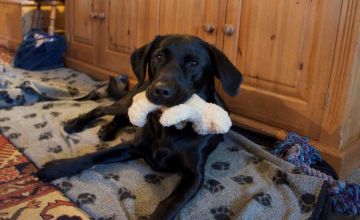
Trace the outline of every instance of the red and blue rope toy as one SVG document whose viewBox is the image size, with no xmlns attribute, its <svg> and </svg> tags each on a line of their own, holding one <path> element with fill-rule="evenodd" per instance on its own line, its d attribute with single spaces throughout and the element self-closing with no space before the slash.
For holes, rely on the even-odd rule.
<svg viewBox="0 0 360 220">
<path fill-rule="evenodd" d="M 278 142 L 271 153 L 293 164 L 298 168 L 302 170 L 302 172 L 308 175 L 318 177 L 328 181 L 330 184 L 328 191 L 332 209 L 335 213 L 345 215 L 360 215 L 360 185 L 339 180 L 336 180 L 331 176 L 319 170 L 313 168 L 310 166 L 322 161 L 322 159 L 318 151 L 313 146 L 309 145 L 309 140 L 307 137 L 303 137 L 295 133 L 289 133 L 283 142 Z"/>
</svg>

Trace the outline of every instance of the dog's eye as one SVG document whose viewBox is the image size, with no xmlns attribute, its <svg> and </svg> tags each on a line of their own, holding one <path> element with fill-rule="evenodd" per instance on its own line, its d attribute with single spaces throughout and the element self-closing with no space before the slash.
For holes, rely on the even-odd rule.
<svg viewBox="0 0 360 220">
<path fill-rule="evenodd" d="M 155 63 L 160 64 L 164 62 L 165 60 L 165 59 L 164 55 L 160 54 L 159 54 L 155 56 L 154 59 Z"/>
<path fill-rule="evenodd" d="M 195 67 L 199 65 L 199 62 L 196 60 L 190 60 L 187 62 L 188 66 L 193 67 Z"/>
</svg>

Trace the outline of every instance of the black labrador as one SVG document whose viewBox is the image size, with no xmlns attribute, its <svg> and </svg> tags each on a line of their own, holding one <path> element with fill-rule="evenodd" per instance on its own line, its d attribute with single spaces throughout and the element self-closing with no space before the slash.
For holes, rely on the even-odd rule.
<svg viewBox="0 0 360 220">
<path fill-rule="evenodd" d="M 132 103 L 132 98 L 136 93 L 146 90 L 147 98 L 153 103 L 170 107 L 185 102 L 191 95 L 195 93 L 208 102 L 214 103 L 225 108 L 224 102 L 215 89 L 215 76 L 219 79 L 225 92 L 232 96 L 236 95 L 242 80 L 242 75 L 221 51 L 197 37 L 185 35 L 167 35 L 157 37 L 150 43 L 134 51 L 131 56 L 131 63 L 133 71 L 138 79 L 138 84 L 124 97 L 110 106 L 98 107 L 89 112 L 69 121 L 65 126 L 65 130 L 70 133 L 79 131 L 85 128 L 88 123 L 97 118 L 106 115 L 115 115 L 114 120 L 100 129 L 98 133 L 99 137 L 104 140 L 112 139 L 119 128 L 129 124 L 127 113 L 129 107 Z M 177 172 L 182 175 L 180 182 L 170 196 L 160 203 L 149 218 L 154 220 L 173 219 L 189 200 L 193 198 L 203 184 L 205 164 L 209 155 L 223 139 L 223 135 L 200 135 L 194 132 L 190 124 L 180 131 L 174 127 L 163 127 L 159 122 L 159 112 L 154 112 L 149 114 L 146 125 L 142 128 L 137 129 L 134 140 L 129 143 L 123 143 L 111 148 L 75 158 L 58 160 L 46 163 L 38 173 L 39 178 L 53 180 L 61 177 L 73 175 L 96 164 L 120 162 L 142 158 L 156 171 Z"/>
</svg>

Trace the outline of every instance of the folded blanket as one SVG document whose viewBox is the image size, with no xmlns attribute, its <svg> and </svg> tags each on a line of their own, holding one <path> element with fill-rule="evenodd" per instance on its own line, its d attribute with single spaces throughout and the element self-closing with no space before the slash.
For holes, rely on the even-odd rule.
<svg viewBox="0 0 360 220">
<path fill-rule="evenodd" d="M 203 187 L 178 215 L 177 219 L 306 219 L 319 217 L 325 202 L 325 191 L 328 183 L 320 178 L 304 175 L 291 164 L 272 155 L 260 146 L 233 132 L 229 132 L 225 137 L 225 141 L 211 154 L 206 165 L 205 179 Z M 70 178 L 62 178 L 52 182 L 57 186 L 72 200 L 96 219 L 133 219 L 150 214 L 161 200 L 167 197 L 175 187 L 180 177 L 176 174 L 153 172 L 142 159 L 125 163 L 116 163 L 96 166 Z M 111 143 L 107 142 L 100 143 L 95 134 L 103 122 L 111 118 L 103 118 L 92 124 L 89 129 L 79 133 L 70 135 L 64 132 L 62 128 L 62 122 L 96 107 L 100 103 L 89 101 L 79 102 L 69 101 L 46 102 L 27 107 L 16 107 L 10 110 L 0 110 L 0 125 L 3 134 L 7 137 L 31 159 L 38 166 L 55 159 L 72 157 L 111 146 L 122 141 L 121 139 L 128 139 L 132 138 L 133 129 L 127 128 L 120 132 L 117 140 Z"/>
<path fill-rule="evenodd" d="M 109 82 L 101 81 L 103 82 L 95 81 L 85 74 L 72 70 L 73 69 L 62 68 L 46 71 L 31 71 L 31 72 L 11 67 L 10 65 L 2 64 L 0 67 L 0 108 L 22 105 L 30 105 L 43 100 L 66 100 L 70 99 L 75 100 L 100 98 L 106 96 L 106 86 Z"/>
</svg>

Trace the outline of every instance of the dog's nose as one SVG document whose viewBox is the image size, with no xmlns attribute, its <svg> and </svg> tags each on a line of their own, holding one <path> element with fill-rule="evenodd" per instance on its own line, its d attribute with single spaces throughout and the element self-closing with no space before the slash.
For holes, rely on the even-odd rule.
<svg viewBox="0 0 360 220">
<path fill-rule="evenodd" d="M 175 91 L 175 89 L 169 84 L 162 82 L 157 82 L 154 86 L 153 95 L 159 98 L 166 99 L 170 98 L 174 95 Z"/>
</svg>

